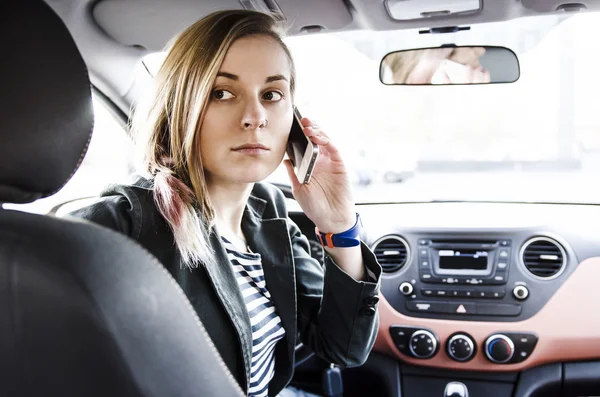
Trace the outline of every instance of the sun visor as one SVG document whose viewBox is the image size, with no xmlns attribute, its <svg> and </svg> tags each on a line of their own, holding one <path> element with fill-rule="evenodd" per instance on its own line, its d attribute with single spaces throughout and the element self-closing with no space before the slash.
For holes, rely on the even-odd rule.
<svg viewBox="0 0 600 397">
<path fill-rule="evenodd" d="M 128 46 L 140 46 L 151 51 L 160 51 L 165 47 L 169 40 L 202 17 L 215 11 L 230 9 L 239 9 L 243 8 L 238 0 L 205 0 L 201 1 L 187 0 L 146 0 L 142 1 L 134 0 L 102 0 L 94 6 L 93 15 L 96 22 L 107 35 L 120 44 Z"/>
<path fill-rule="evenodd" d="M 171 38 L 204 16 L 219 10 L 251 8 L 250 9 L 266 10 L 270 9 L 282 12 L 290 23 L 289 34 L 293 35 L 305 32 L 312 32 L 342 30 L 352 24 L 352 15 L 342 1 L 336 0 L 274 0 L 205 0 L 201 1 L 185 0 L 146 0 L 142 2 L 135 0 L 102 0 L 93 7 L 93 15 L 96 22 L 107 35 L 120 44 L 128 46 L 140 46 L 151 51 L 161 51 Z"/>
</svg>

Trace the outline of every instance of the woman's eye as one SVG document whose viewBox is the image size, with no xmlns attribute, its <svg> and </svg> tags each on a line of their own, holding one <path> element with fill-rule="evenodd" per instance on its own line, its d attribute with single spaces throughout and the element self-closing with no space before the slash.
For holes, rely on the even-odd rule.
<svg viewBox="0 0 600 397">
<path fill-rule="evenodd" d="M 284 97 L 283 96 L 280 92 L 276 91 L 268 91 L 270 92 L 266 92 L 263 96 L 263 99 L 269 101 L 278 101 L 282 99 Z"/>
<path fill-rule="evenodd" d="M 218 90 L 214 90 L 212 93 L 212 97 L 217 100 L 227 100 L 233 98 L 233 94 L 226 90 L 220 89 Z"/>
</svg>

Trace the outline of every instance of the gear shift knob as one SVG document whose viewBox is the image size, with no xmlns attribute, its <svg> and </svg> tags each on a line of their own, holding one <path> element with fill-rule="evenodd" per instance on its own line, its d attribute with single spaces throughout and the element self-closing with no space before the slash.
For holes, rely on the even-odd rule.
<svg viewBox="0 0 600 397">
<path fill-rule="evenodd" d="M 446 386 L 444 393 L 444 397 L 469 397 L 469 393 L 467 387 L 463 383 L 459 382 L 449 382 Z"/>
</svg>

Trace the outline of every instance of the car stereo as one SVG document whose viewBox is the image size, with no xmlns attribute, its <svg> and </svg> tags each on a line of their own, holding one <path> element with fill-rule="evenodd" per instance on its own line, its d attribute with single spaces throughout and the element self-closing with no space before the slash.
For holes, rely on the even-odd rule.
<svg viewBox="0 0 600 397">
<path fill-rule="evenodd" d="M 470 285 L 505 285 L 509 261 L 511 257 L 510 242 L 503 240 L 496 241 L 490 240 L 475 241 L 471 240 L 434 240 L 420 239 L 419 244 L 418 256 L 419 266 L 419 278 L 423 283 Z"/>
</svg>

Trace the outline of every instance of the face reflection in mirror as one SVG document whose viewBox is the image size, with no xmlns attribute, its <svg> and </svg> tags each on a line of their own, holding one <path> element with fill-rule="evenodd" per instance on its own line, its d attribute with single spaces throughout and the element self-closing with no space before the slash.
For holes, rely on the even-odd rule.
<svg viewBox="0 0 600 397">
<path fill-rule="evenodd" d="M 512 77 L 515 69 L 518 79 L 518 62 L 513 52 L 509 50 L 497 47 L 487 48 L 480 46 L 474 47 L 442 47 L 394 52 L 387 55 L 382 62 L 380 74 L 382 82 L 386 84 L 419 85 L 484 84 L 499 82 L 511 82 L 517 79 Z M 502 77 L 498 79 L 486 66 L 484 60 L 506 71 L 513 71 L 511 77 Z M 492 52 L 491 57 L 488 51 Z"/>
</svg>

